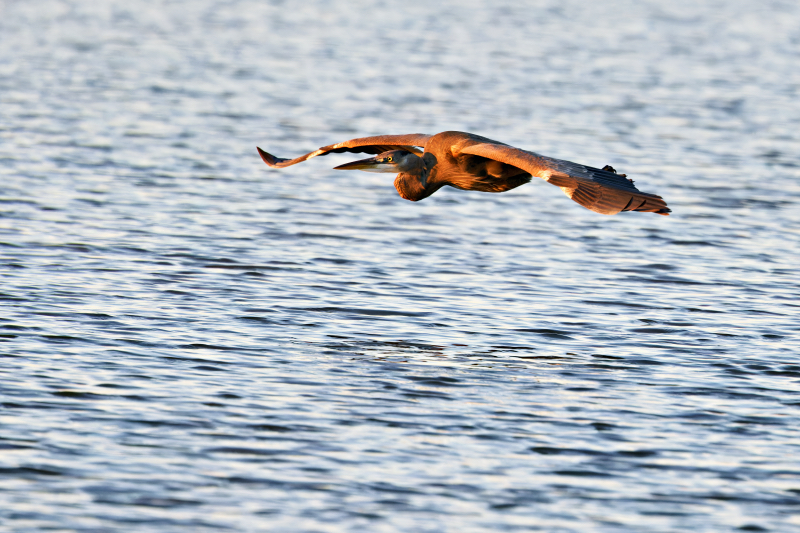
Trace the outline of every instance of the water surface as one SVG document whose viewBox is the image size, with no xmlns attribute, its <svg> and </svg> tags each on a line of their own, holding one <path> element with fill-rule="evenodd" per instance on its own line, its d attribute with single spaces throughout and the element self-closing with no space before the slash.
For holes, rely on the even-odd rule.
<svg viewBox="0 0 800 533">
<path fill-rule="evenodd" d="M 800 68 L 800 6 L 794 2 L 460 2 L 54 1 L 0 2 L 0 528 L 4 531 L 528 531 L 571 532 L 800 531 L 800 363 L 798 357 L 800 194 Z M 466 130 L 544 154 L 600 167 L 608 163 L 669 201 L 672 217 L 630 213 L 610 218 L 585 210 L 541 180 L 501 195 L 445 190 L 419 204 L 400 199 L 387 175 L 330 170 L 359 156 L 333 155 L 277 172 L 260 162 L 255 145 L 287 158 L 347 138 L 386 133 L 432 132 Z"/>
</svg>

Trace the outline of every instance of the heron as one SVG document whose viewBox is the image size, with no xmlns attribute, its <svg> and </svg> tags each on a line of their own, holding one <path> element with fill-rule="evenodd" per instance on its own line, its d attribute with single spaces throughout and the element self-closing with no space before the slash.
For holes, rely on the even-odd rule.
<svg viewBox="0 0 800 533">
<path fill-rule="evenodd" d="M 293 159 L 278 158 L 257 147 L 258 152 L 265 163 L 271 167 L 285 168 L 318 156 L 346 152 L 371 154 L 375 156 L 336 166 L 337 170 L 356 170 L 385 173 L 397 173 L 394 185 L 401 197 L 411 201 L 423 200 L 445 186 L 463 190 L 491 192 L 505 192 L 529 182 L 534 175 L 559 188 L 571 199 L 591 211 L 607 215 L 630 211 L 668 215 L 671 211 L 661 196 L 640 191 L 625 174 L 620 174 L 608 164 L 601 169 L 541 155 L 470 133 L 454 131 L 447 131 L 433 135 L 421 134 L 385 135 L 358 138 L 326 146 Z"/>
</svg>

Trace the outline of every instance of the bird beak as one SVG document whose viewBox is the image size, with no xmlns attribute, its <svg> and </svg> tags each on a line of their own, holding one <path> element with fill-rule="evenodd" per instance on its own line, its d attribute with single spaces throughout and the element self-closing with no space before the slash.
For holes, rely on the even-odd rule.
<svg viewBox="0 0 800 533">
<path fill-rule="evenodd" d="M 380 173 L 391 172 L 397 172 L 397 168 L 392 164 L 381 162 L 375 157 L 347 163 L 333 168 L 339 170 L 360 170 L 370 172 L 376 172 Z"/>
</svg>

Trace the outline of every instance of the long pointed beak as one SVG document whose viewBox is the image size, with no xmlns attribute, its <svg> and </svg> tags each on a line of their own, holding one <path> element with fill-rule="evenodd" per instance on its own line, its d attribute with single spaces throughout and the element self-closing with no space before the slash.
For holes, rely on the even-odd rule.
<svg viewBox="0 0 800 533">
<path fill-rule="evenodd" d="M 377 157 L 373 157 L 348 163 L 334 167 L 334 169 L 341 170 L 360 170 L 370 172 L 376 172 L 380 173 L 389 172 L 397 172 L 396 166 L 378 161 Z"/>
</svg>

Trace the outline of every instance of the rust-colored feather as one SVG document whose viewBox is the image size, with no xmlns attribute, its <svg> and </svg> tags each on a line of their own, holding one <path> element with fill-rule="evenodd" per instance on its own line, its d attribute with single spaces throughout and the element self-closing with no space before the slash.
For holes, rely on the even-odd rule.
<svg viewBox="0 0 800 533">
<path fill-rule="evenodd" d="M 610 167 L 606 170 L 595 168 L 544 156 L 502 144 L 498 144 L 475 141 L 471 142 L 464 140 L 453 148 L 460 154 L 472 154 L 497 160 L 517 167 L 543 179 L 561 188 L 567 196 L 586 208 L 599 213 L 611 215 L 628 210 L 643 212 L 652 212 L 662 215 L 668 215 L 671 211 L 660 196 L 639 191 L 630 179 L 618 174 Z"/>
</svg>

